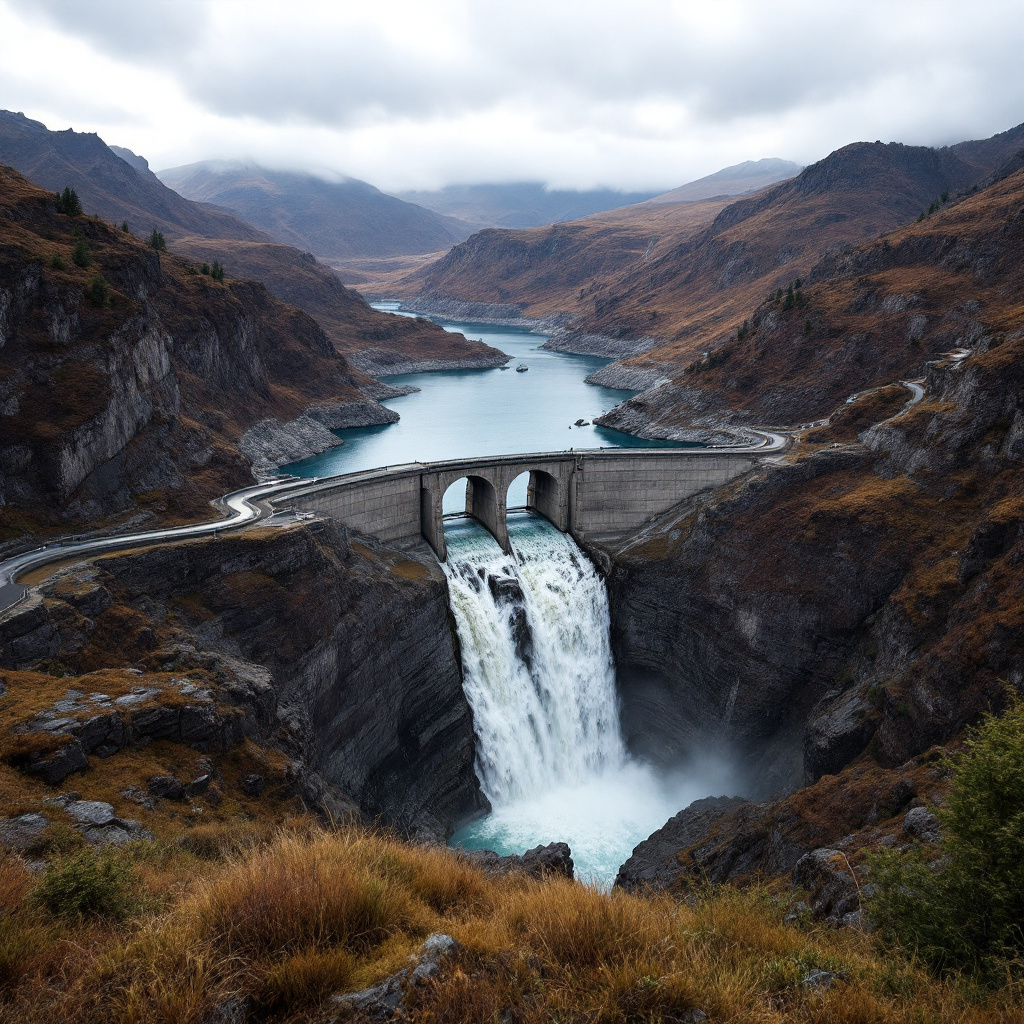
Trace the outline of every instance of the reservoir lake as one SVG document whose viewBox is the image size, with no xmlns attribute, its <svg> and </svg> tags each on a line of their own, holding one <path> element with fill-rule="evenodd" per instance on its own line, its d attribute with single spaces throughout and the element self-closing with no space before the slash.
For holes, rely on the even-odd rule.
<svg viewBox="0 0 1024 1024">
<path fill-rule="evenodd" d="M 401 415 L 399 423 L 334 431 L 344 444 L 283 468 L 286 472 L 305 477 L 321 477 L 419 461 L 434 461 L 469 457 L 612 447 L 687 447 L 673 442 L 648 441 L 591 424 L 594 419 L 634 393 L 586 383 L 584 377 L 610 362 L 606 359 L 548 351 L 541 348 L 548 336 L 517 328 L 430 318 L 446 329 L 476 339 L 510 354 L 508 369 L 491 368 L 397 375 L 385 378 L 390 385 L 413 385 L 421 391 L 382 402 Z M 526 476 L 514 482 L 509 493 L 509 507 L 526 505 Z M 444 512 L 464 510 L 464 486 L 461 493 L 451 492 L 446 496 Z M 397 303 L 373 303 L 375 309 L 399 313 Z M 528 372 L 515 372 L 521 363 L 529 366 Z M 582 417 L 590 426 L 573 426 Z"/>
</svg>

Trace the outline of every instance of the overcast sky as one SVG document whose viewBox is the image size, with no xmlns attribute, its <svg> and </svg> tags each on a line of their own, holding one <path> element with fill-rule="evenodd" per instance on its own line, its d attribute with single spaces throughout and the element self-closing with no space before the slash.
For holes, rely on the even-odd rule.
<svg viewBox="0 0 1024 1024">
<path fill-rule="evenodd" d="M 154 170 L 210 158 L 250 158 L 262 163 L 349 174 L 391 191 L 461 182 L 532 180 L 569 188 L 666 189 L 740 161 L 775 156 L 808 163 L 853 140 L 877 140 L 936 145 L 991 135 L 1024 121 L 1024 9 L 1020 0 L 819 0 L 768 3 L 763 0 L 358 0 L 0 0 L 0 107 L 22 112 L 54 129 L 93 131 L 148 158 Z"/>
</svg>

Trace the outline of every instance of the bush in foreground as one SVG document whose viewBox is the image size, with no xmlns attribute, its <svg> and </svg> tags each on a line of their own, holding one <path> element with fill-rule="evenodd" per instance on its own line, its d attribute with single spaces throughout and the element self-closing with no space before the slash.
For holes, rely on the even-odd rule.
<svg viewBox="0 0 1024 1024">
<path fill-rule="evenodd" d="M 946 808 L 938 813 L 943 836 L 939 861 L 920 847 L 904 852 L 886 851 L 873 858 L 873 871 L 878 890 L 870 909 L 884 939 L 917 953 L 936 973 L 968 972 L 993 985 L 1020 975 L 1024 959 L 1024 702 L 1014 696 L 1004 716 L 988 716 L 952 764 L 953 781 Z"/>
</svg>

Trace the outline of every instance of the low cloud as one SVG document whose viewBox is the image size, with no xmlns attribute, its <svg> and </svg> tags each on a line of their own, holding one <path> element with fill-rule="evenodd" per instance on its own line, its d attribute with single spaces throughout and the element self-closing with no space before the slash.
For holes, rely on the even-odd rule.
<svg viewBox="0 0 1024 1024">
<path fill-rule="evenodd" d="M 110 0 L 78 5 L 57 0 L 0 0 L 0 11 L 94 55 L 98 64 L 118 64 L 133 96 L 124 119 L 75 127 L 99 129 L 108 140 L 144 149 L 158 167 L 204 157 L 252 157 L 280 164 L 329 167 L 390 187 L 431 187 L 451 181 L 534 179 L 581 186 L 667 187 L 742 159 L 776 155 L 807 162 L 860 138 L 939 144 L 1001 131 L 1024 119 L 1023 23 L 1016 2 L 977 0 L 968 19 L 951 0 L 866 0 L 855 8 L 804 1 L 769 6 L 749 0 L 721 0 L 711 6 L 673 0 L 518 2 L 512 5 L 491 0 L 438 0 L 430 5 L 388 0 L 371 5 L 187 0 L 175 3 Z M 73 98 L 90 69 L 46 62 L 41 71 Z M 11 95 L 34 96 L 27 74 L 7 83 Z"/>
</svg>

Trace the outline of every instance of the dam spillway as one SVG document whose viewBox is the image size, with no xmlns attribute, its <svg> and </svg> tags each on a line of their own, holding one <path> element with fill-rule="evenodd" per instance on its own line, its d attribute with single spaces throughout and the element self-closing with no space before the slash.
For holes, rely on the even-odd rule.
<svg viewBox="0 0 1024 1024">
<path fill-rule="evenodd" d="M 606 887 L 637 844 L 688 803 L 728 783 L 714 767 L 668 777 L 630 756 L 621 735 L 608 603 L 604 581 L 570 536 L 563 534 L 540 516 L 520 513 L 509 516 L 510 553 L 505 554 L 486 530 L 471 519 L 447 520 L 448 558 L 443 564 L 461 648 L 464 688 L 474 716 L 477 775 L 492 806 L 491 814 L 466 826 L 451 839 L 454 846 L 519 854 L 539 844 L 563 840 L 571 846 L 579 878 Z"/>
<path fill-rule="evenodd" d="M 449 558 L 444 564 L 463 654 L 464 688 L 473 711 L 478 743 L 478 770 L 483 790 L 494 806 L 537 796 L 560 785 L 578 783 L 624 764 L 626 753 L 620 732 L 609 633 L 608 601 L 602 579 L 572 540 L 539 518 L 525 516 L 512 523 L 513 550 L 506 555 L 486 532 L 466 520 L 449 529 Z"/>
</svg>

